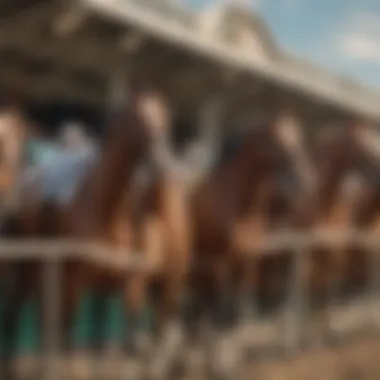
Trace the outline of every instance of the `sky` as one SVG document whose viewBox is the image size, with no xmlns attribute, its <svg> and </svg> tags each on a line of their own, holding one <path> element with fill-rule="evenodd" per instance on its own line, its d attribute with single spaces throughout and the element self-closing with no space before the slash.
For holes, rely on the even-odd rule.
<svg viewBox="0 0 380 380">
<path fill-rule="evenodd" d="M 365 84 L 380 90 L 380 0 L 245 0 L 251 4 L 253 10 L 262 17 L 277 41 L 283 48 L 302 58 L 307 59 L 331 70 L 350 77 Z M 219 0 L 184 0 L 197 10 Z"/>
</svg>

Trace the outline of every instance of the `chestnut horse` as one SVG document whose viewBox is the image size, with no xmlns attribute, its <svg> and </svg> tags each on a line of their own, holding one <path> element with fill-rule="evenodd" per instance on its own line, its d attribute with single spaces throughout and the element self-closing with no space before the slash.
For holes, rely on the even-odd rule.
<svg viewBox="0 0 380 380">
<path fill-rule="evenodd" d="M 136 336 L 135 342 L 147 340 L 143 332 L 138 329 L 137 317 L 142 309 L 151 283 L 160 284 L 160 292 L 155 294 L 155 303 L 158 308 L 157 321 L 158 328 L 166 321 L 167 338 L 161 341 L 155 354 L 152 369 L 154 376 L 166 377 L 172 367 L 173 360 L 181 358 L 183 344 L 182 309 L 192 251 L 192 227 L 190 222 L 189 199 L 195 190 L 212 169 L 217 147 L 219 121 L 218 116 L 220 109 L 218 100 L 214 99 L 206 103 L 197 126 L 201 131 L 199 138 L 186 143 L 179 155 L 174 152 L 169 136 L 171 120 L 169 107 L 162 96 L 155 95 L 155 116 L 151 123 L 159 123 L 162 127 L 153 151 L 154 164 L 150 182 L 146 183 L 144 192 L 138 187 L 132 188 L 126 203 L 127 220 L 133 212 L 137 217 L 138 223 L 133 226 L 141 232 L 130 234 L 137 237 L 136 243 L 152 267 L 159 265 L 159 271 L 144 271 L 130 276 L 126 292 L 127 302 L 133 314 L 130 322 Z M 140 201 L 138 205 L 134 201 L 136 192 L 140 194 Z"/>
<path fill-rule="evenodd" d="M 322 132 L 317 131 L 312 142 L 308 147 L 307 159 L 309 163 L 307 172 L 312 173 L 311 179 L 305 178 L 306 187 L 298 193 L 292 191 L 286 196 L 279 187 L 272 189 L 282 204 L 282 218 L 287 227 L 297 231 L 314 230 L 344 229 L 356 226 L 354 215 L 360 209 L 363 195 L 363 187 L 359 185 L 352 176 L 358 169 L 361 161 L 358 149 L 344 130 L 344 129 L 331 128 Z M 307 259 L 304 263 L 298 284 L 302 284 L 311 297 L 322 309 L 322 329 L 331 325 L 330 314 L 330 306 L 336 300 L 338 292 L 341 288 L 343 274 L 347 266 L 348 250 L 351 244 L 341 243 L 331 246 L 320 243 L 311 249 L 310 253 L 305 252 Z M 325 336 L 318 327 L 317 335 L 311 343 L 320 343 Z M 281 280 L 277 286 L 287 287 Z M 278 217 L 278 210 L 274 210 L 274 218 Z M 276 259 L 280 263 L 283 257 Z M 311 182 L 311 186 L 307 185 Z"/>
<path fill-rule="evenodd" d="M 274 124 L 251 131 L 232 158 L 221 164 L 206 180 L 194 194 L 192 208 L 193 214 L 194 250 L 196 264 L 206 268 L 196 276 L 195 285 L 209 307 L 213 305 L 214 322 L 223 332 L 215 345 L 227 354 L 218 353 L 217 372 L 223 376 L 237 364 L 228 362 L 237 354 L 241 353 L 231 339 L 237 335 L 232 330 L 232 336 L 228 332 L 232 321 L 226 312 L 237 300 L 238 312 L 248 320 L 253 315 L 250 305 L 252 305 L 252 286 L 256 281 L 256 261 L 260 246 L 268 231 L 267 217 L 270 205 L 277 189 L 278 178 L 285 173 L 299 174 L 289 150 L 283 143 L 286 137 L 291 146 L 293 137 L 281 136 L 281 127 Z"/>
<path fill-rule="evenodd" d="M 114 125 L 108 126 L 108 135 L 95 161 L 84 164 L 89 174 L 84 174 L 71 198 L 62 204 L 55 199 L 45 199 L 38 196 L 41 188 L 31 185 L 25 187 L 29 198 L 22 197 L 18 211 L 9 225 L 9 233 L 22 238 L 39 237 L 68 237 L 92 239 L 108 243 L 125 251 L 139 247 L 144 252 L 147 263 L 152 267 L 160 265 L 158 271 L 147 269 L 140 273 L 126 276 L 124 271 L 99 269 L 91 265 L 70 260 L 67 264 L 64 280 L 64 320 L 67 327 L 80 299 L 88 286 L 106 288 L 123 287 L 126 302 L 132 311 L 131 325 L 133 333 L 138 331 L 137 315 L 143 306 L 147 293 L 147 287 L 153 278 L 159 278 L 161 286 L 161 295 L 157 300 L 159 330 L 163 332 L 159 347 L 157 358 L 153 363 L 153 370 L 159 373 L 162 365 L 168 361 L 166 350 L 177 350 L 180 327 L 180 303 L 185 285 L 191 250 L 191 230 L 187 213 L 187 187 L 178 177 L 183 175 L 183 169 L 196 178 L 203 177 L 193 166 L 178 165 L 165 142 L 169 122 L 168 110 L 161 98 L 152 92 L 142 96 L 136 95 L 131 109 L 120 117 Z M 22 265 L 22 275 L 17 277 L 20 293 L 13 296 L 12 310 L 8 312 L 8 325 L 12 321 L 18 307 L 26 295 L 22 290 L 35 288 L 37 265 Z M 138 166 L 152 155 L 157 166 L 144 192 L 135 197 L 136 187 L 134 175 Z M 133 216 L 136 201 L 141 206 L 139 211 L 141 231 L 134 225 Z M 81 158 L 77 164 L 84 166 Z M 15 329 L 7 328 L 8 333 Z M 148 150 L 150 142 L 152 149 Z"/>
<path fill-rule="evenodd" d="M 146 99 L 137 95 L 134 104 L 119 115 L 113 123 L 107 127 L 107 136 L 98 154 L 92 152 L 84 157 L 72 156 L 63 159 L 63 165 L 77 165 L 82 170 L 72 195 L 67 198 L 67 193 L 60 198 L 56 196 L 57 185 L 65 186 L 57 176 L 57 172 L 53 172 L 56 182 L 53 187 L 43 189 L 40 183 L 28 183 L 21 192 L 17 210 L 8 221 L 6 233 L 10 236 L 21 238 L 45 238 L 66 237 L 82 239 L 91 239 L 125 249 L 124 236 L 120 234 L 120 217 L 119 208 L 125 200 L 125 193 L 131 185 L 136 168 L 149 153 L 149 145 L 154 128 L 160 127 L 148 125 L 149 120 L 144 113 L 149 113 L 152 107 Z M 125 279 L 124 271 L 99 269 L 96 266 L 70 259 L 65 266 L 63 308 L 65 325 L 68 325 L 83 293 L 88 286 L 98 285 L 103 286 L 110 278 Z M 10 347 L 14 340 L 15 324 L 21 303 L 36 287 L 39 280 L 38 272 L 41 264 L 28 262 L 14 265 L 14 290 L 5 313 L 4 324 L 5 335 Z M 173 288 L 177 290 L 178 283 L 167 288 L 171 298 Z M 61 170 L 61 162 L 56 170 Z M 41 190 L 46 192 L 41 197 Z M 177 257 L 181 257 L 180 251 Z"/>
<path fill-rule="evenodd" d="M 313 230 L 345 229 L 359 226 L 356 215 L 362 215 L 363 203 L 363 198 L 369 189 L 369 183 L 358 182 L 357 173 L 363 170 L 362 151 L 347 133 L 347 129 L 330 127 L 330 129 L 317 133 L 310 147 L 315 172 L 317 177 L 317 181 L 312 192 L 299 202 L 293 205 L 289 221 L 289 227 Z M 307 288 L 312 298 L 322 309 L 322 328 L 331 327 L 330 308 L 341 292 L 344 274 L 347 269 L 349 252 L 352 248 L 351 243 L 339 242 L 335 245 L 331 246 L 321 243 L 312 248 L 307 261 L 303 269 L 303 286 Z M 326 336 L 318 327 L 316 335 L 311 343 L 321 343 Z"/>
<path fill-rule="evenodd" d="M 329 151 L 324 150 L 323 154 L 329 157 L 328 162 L 329 170 L 335 167 L 335 172 L 330 177 L 330 190 L 330 194 L 334 194 L 333 190 L 335 185 L 335 198 L 330 197 L 331 210 L 335 211 L 334 215 L 330 210 L 331 215 L 336 217 L 331 222 L 336 224 L 341 223 L 345 226 L 376 233 L 378 226 L 379 205 L 378 201 L 379 193 L 380 157 L 378 149 L 378 135 L 367 126 L 357 123 L 345 126 L 341 134 L 336 136 Z M 324 274 L 330 289 L 330 300 L 335 301 L 344 290 L 344 285 L 357 287 L 358 285 L 371 284 L 372 267 L 377 268 L 370 253 L 363 247 L 357 244 L 347 243 L 333 249 L 328 249 L 329 256 Z M 339 184 L 346 185 L 346 189 L 342 188 Z M 328 181 L 325 181 L 327 187 Z"/>
</svg>

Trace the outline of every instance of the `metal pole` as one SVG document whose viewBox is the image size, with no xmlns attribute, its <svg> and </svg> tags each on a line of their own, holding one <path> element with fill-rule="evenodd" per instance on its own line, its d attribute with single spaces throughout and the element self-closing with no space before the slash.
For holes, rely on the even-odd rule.
<svg viewBox="0 0 380 380">
<path fill-rule="evenodd" d="M 109 90 L 108 96 L 108 100 L 109 104 L 108 105 L 112 111 L 119 108 L 124 106 L 124 102 L 126 97 L 127 75 L 125 67 L 121 66 L 112 72 L 109 85 L 108 92 Z"/>
<path fill-rule="evenodd" d="M 62 262 L 53 258 L 47 261 L 44 265 L 43 281 L 43 285 L 44 325 L 44 350 L 43 361 L 44 371 L 43 375 L 45 380 L 58 380 L 61 372 L 59 367 L 61 335 L 61 318 L 61 305 L 62 267 L 61 269 Z"/>
</svg>

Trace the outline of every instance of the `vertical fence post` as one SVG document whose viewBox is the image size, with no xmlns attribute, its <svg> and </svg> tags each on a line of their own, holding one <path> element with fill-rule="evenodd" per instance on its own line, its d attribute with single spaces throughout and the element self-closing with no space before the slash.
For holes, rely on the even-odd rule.
<svg viewBox="0 0 380 380">
<path fill-rule="evenodd" d="M 59 367 L 60 355 L 60 350 L 61 336 L 60 331 L 61 325 L 60 320 L 61 310 L 61 288 L 62 284 L 61 271 L 61 262 L 52 251 L 52 257 L 49 257 L 44 265 L 43 280 L 43 302 L 44 308 L 43 312 L 44 328 L 44 344 L 43 348 L 44 352 L 43 359 L 44 372 L 43 375 L 45 380 L 58 380 L 61 370 Z"/>
<path fill-rule="evenodd" d="M 306 307 L 306 298 L 307 294 L 306 287 L 306 283 L 307 273 L 304 272 L 308 270 L 309 253 L 304 249 L 298 249 L 292 252 L 292 260 L 287 292 L 287 305 L 285 319 L 284 340 L 286 352 L 291 353 L 298 349 L 301 343 L 302 336 L 304 332 L 304 327 Z"/>
</svg>

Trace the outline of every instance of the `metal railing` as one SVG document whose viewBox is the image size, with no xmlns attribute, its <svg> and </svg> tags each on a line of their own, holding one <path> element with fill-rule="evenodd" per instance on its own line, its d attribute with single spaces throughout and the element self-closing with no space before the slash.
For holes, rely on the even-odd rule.
<svg viewBox="0 0 380 380">
<path fill-rule="evenodd" d="M 98 242 L 92 242 L 65 240 L 1 240 L 0 245 L 0 261 L 40 260 L 44 262 L 43 285 L 45 331 L 44 340 L 44 376 L 46 380 L 56 380 L 59 372 L 57 368 L 58 359 L 60 355 L 61 298 L 62 275 L 61 271 L 62 263 L 69 259 L 73 259 L 91 263 L 102 267 L 120 271 L 138 271 L 146 268 L 148 264 L 144 260 L 143 255 L 119 251 L 103 245 Z M 353 243 L 366 248 L 371 255 L 371 261 L 368 274 L 370 280 L 368 292 L 370 296 L 366 305 L 365 317 L 376 329 L 379 325 L 375 319 L 378 306 L 376 298 L 379 289 L 380 275 L 380 258 L 378 254 L 378 248 L 380 244 L 380 236 L 365 231 L 351 230 L 330 230 L 299 232 L 285 231 L 266 236 L 265 241 L 258 246 L 253 247 L 252 253 L 263 255 L 267 255 L 278 250 L 289 250 L 292 255 L 292 264 L 287 289 L 287 297 L 291 308 L 285 313 L 283 341 L 287 350 L 293 352 L 300 348 L 303 334 L 304 320 L 306 318 L 305 307 L 307 307 L 308 289 L 303 273 L 310 249 L 317 245 L 328 247 L 341 246 L 345 244 Z"/>
</svg>

